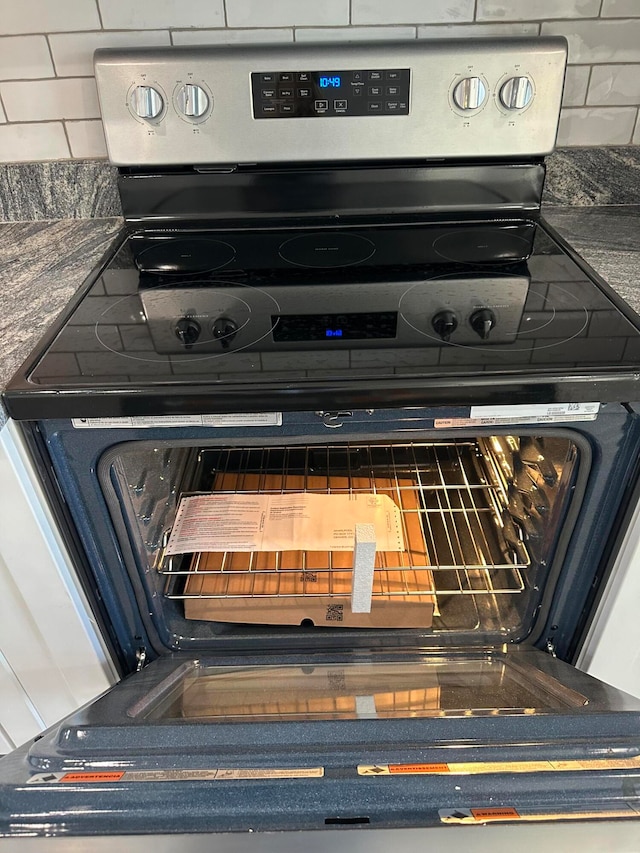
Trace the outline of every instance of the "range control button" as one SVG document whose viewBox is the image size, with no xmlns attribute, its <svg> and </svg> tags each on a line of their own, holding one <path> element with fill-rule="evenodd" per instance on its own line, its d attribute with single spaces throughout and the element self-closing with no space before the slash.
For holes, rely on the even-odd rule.
<svg viewBox="0 0 640 853">
<path fill-rule="evenodd" d="M 293 97 L 293 89 L 289 87 L 279 88 L 278 95 L 281 98 L 288 98 Z"/>
<path fill-rule="evenodd" d="M 376 96 L 378 97 L 382 95 L 382 87 L 378 86 L 370 86 L 368 89 L 368 94 L 371 96 Z"/>
<path fill-rule="evenodd" d="M 371 112 L 381 112 L 382 110 L 382 102 L 378 101 L 374 101 L 376 102 L 369 102 L 367 106 L 368 106 L 368 111 Z"/>
<path fill-rule="evenodd" d="M 279 104 L 279 112 L 282 114 L 289 114 L 293 113 L 294 109 L 294 104 L 290 103 Z"/>
<path fill-rule="evenodd" d="M 326 100 L 316 100 L 314 106 L 316 111 L 323 111 L 328 109 L 328 101 Z"/>
<path fill-rule="evenodd" d="M 285 73 L 280 73 L 279 77 L 279 81 L 282 82 L 292 82 L 293 80 L 293 73 L 287 72 L 283 72 Z"/>
<path fill-rule="evenodd" d="M 262 89 L 261 91 L 261 95 L 263 99 L 270 99 L 274 98 L 276 94 L 276 90 L 274 89 Z"/>
<path fill-rule="evenodd" d="M 352 88 L 351 93 L 352 95 L 357 97 L 361 96 L 363 91 L 363 87 L 359 86 L 356 86 Z"/>
<path fill-rule="evenodd" d="M 306 72 L 300 72 L 296 74 L 296 78 L 298 82 L 303 82 L 305 83 L 310 82 L 310 74 Z"/>
<path fill-rule="evenodd" d="M 398 96 L 400 93 L 400 87 L 398 86 L 387 86 L 386 89 L 386 95 L 391 96 Z"/>
<path fill-rule="evenodd" d="M 400 71 L 396 70 L 388 70 L 385 74 L 387 80 L 399 80 L 400 78 Z"/>
<path fill-rule="evenodd" d="M 382 78 L 382 72 L 380 71 L 369 71 L 368 74 L 368 79 L 371 81 L 380 81 Z"/>
<path fill-rule="evenodd" d="M 363 79 L 363 72 L 358 71 L 354 71 L 352 74 L 352 80 L 355 82 L 361 82 Z"/>
<path fill-rule="evenodd" d="M 337 110 L 346 110 L 347 108 L 347 103 L 348 103 L 346 99 L 336 99 L 338 100 L 334 100 L 334 109 Z"/>
<path fill-rule="evenodd" d="M 276 106 L 271 104 L 263 104 L 261 107 L 261 111 L 263 115 L 270 115 L 276 113 Z"/>
<path fill-rule="evenodd" d="M 386 101 L 385 104 L 385 111 L 390 112 L 395 112 L 399 111 L 399 101 Z"/>
<path fill-rule="evenodd" d="M 264 73 L 260 75 L 260 79 L 262 83 L 273 83 L 275 79 L 275 75 L 272 73 Z"/>
<path fill-rule="evenodd" d="M 297 96 L 300 98 L 306 98 L 311 97 L 311 89 L 307 88 L 298 88 L 297 92 Z"/>
</svg>

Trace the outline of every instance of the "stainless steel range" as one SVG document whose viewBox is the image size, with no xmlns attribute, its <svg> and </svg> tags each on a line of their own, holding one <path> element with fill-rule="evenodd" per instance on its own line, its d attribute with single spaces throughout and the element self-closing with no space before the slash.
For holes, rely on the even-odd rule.
<svg viewBox="0 0 640 853">
<path fill-rule="evenodd" d="M 30 443 L 98 622 L 125 679 L 103 697 L 0 763 L 1 825 L 4 833 L 86 834 L 407 827 L 491 821 L 541 821 L 638 816 L 640 703 L 573 667 L 638 490 L 640 325 L 637 317 L 540 217 L 546 155 L 554 148 L 567 46 L 553 38 L 371 45 L 107 50 L 96 53 L 96 73 L 110 158 L 116 165 L 126 225 L 118 242 L 10 384 L 4 400 Z"/>
</svg>

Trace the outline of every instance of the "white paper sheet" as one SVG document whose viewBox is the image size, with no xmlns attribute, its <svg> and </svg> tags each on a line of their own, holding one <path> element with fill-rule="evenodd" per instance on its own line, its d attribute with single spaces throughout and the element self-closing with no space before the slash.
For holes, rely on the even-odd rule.
<svg viewBox="0 0 640 853">
<path fill-rule="evenodd" d="M 404 551 L 404 541 L 399 507 L 387 495 L 367 494 L 326 494 L 300 493 L 268 495 L 248 494 L 215 494 L 182 497 L 166 554 L 206 551 L 214 552 L 233 551 L 240 552 L 297 550 L 316 551 L 349 551 L 353 549 L 355 524 L 374 524 L 377 551 Z"/>
</svg>

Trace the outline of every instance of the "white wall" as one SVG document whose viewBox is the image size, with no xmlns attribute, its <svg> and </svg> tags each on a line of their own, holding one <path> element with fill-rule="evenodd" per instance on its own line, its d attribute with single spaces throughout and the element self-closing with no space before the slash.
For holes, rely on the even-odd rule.
<svg viewBox="0 0 640 853">
<path fill-rule="evenodd" d="M 117 678 L 95 626 L 59 535 L 54 527 L 50 511 L 28 461 L 20 436 L 14 424 L 8 423 L 0 433 L 0 753 L 24 742 L 107 689 Z"/>
<path fill-rule="evenodd" d="M 98 47 L 266 42 L 415 39 L 466 36 L 564 34 L 569 40 L 569 66 L 558 143 L 562 145 L 640 144 L 640 0 L 393 0 L 160 0 L 0 0 L 0 162 L 105 157 L 105 149 L 92 66 L 92 53 Z"/>
</svg>

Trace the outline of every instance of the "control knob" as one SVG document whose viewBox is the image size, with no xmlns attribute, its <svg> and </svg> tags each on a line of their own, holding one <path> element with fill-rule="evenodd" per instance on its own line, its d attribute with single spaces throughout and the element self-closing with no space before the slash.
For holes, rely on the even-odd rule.
<svg viewBox="0 0 640 853">
<path fill-rule="evenodd" d="M 223 349 L 228 349 L 231 343 L 235 337 L 238 330 L 238 325 L 231 319 L 224 317 L 218 317 L 212 325 L 212 331 L 213 337 L 219 340 Z"/>
<path fill-rule="evenodd" d="M 177 93 L 176 100 L 179 111 L 187 118 L 199 118 L 203 116 L 209 108 L 209 97 L 207 93 L 202 87 L 195 84 L 188 83 L 180 87 Z"/>
<path fill-rule="evenodd" d="M 525 76 L 517 76 L 511 78 L 504 83 L 500 90 L 500 100 L 505 108 L 512 111 L 524 109 L 531 101 L 533 94 L 533 90 L 531 82 L 529 78 Z"/>
<path fill-rule="evenodd" d="M 453 93 L 453 99 L 457 107 L 463 110 L 474 110 L 480 107 L 484 103 L 486 96 L 486 88 L 484 83 L 481 78 L 476 76 L 462 79 L 455 87 Z"/>
<path fill-rule="evenodd" d="M 135 114 L 144 119 L 152 119 L 156 118 L 161 114 L 164 107 L 164 102 L 161 94 L 154 88 L 150 86 L 142 85 L 136 87 L 133 91 L 130 99 L 131 107 Z"/>
<path fill-rule="evenodd" d="M 186 349 L 191 349 L 198 339 L 201 332 L 201 326 L 196 320 L 186 317 L 182 317 L 177 323 L 174 330 L 176 335 Z"/>
<path fill-rule="evenodd" d="M 476 311 L 470 316 L 469 321 L 471 327 L 478 336 L 483 340 L 487 340 L 496 323 L 496 318 L 494 313 L 488 308 L 484 308 Z"/>
<path fill-rule="evenodd" d="M 448 342 L 452 333 L 456 330 L 458 323 L 456 315 L 451 310 L 442 310 L 434 315 L 432 319 L 432 326 L 434 330 L 444 342 Z"/>
</svg>

